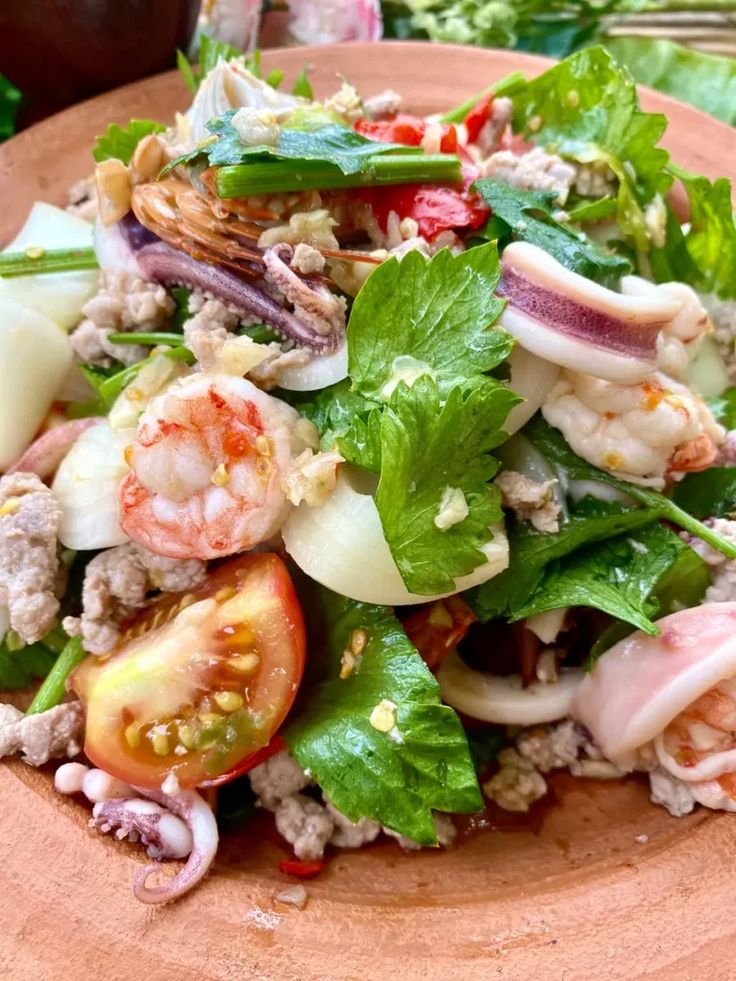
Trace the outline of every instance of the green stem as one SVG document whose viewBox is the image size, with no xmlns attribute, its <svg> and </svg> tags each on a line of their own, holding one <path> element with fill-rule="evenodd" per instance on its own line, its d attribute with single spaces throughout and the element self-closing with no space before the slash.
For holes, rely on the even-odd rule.
<svg viewBox="0 0 736 981">
<path fill-rule="evenodd" d="M 361 173 L 345 174 L 334 164 L 316 160 L 293 161 L 289 160 L 252 163 L 219 167 L 216 177 L 216 191 L 219 198 L 228 198 L 305 190 L 315 190 L 431 182 L 459 182 L 461 178 L 460 159 L 454 155 L 397 154 L 393 155 L 377 155 L 369 159 L 367 169 Z"/>
<path fill-rule="evenodd" d="M 513 94 L 526 84 L 526 80 L 522 72 L 514 72 L 471 97 L 463 103 L 446 112 L 440 118 L 443 123 L 462 123 L 469 113 L 478 102 L 487 95 L 505 96 Z"/>
<path fill-rule="evenodd" d="M 29 248 L 24 251 L 0 254 L 0 276 L 7 278 L 39 274 L 85 270 L 99 268 L 94 248 L 57 249 Z"/>
<path fill-rule="evenodd" d="M 83 648 L 81 639 L 77 637 L 70 639 L 59 655 L 28 709 L 26 715 L 37 714 L 47 711 L 61 703 L 64 697 L 66 689 L 66 680 L 72 671 L 87 655 Z"/>
<path fill-rule="evenodd" d="M 131 344 L 156 346 L 157 345 L 180 346 L 184 344 L 183 334 L 162 332 L 141 332 L 139 333 L 112 333 L 108 336 L 108 340 L 114 344 Z"/>
<path fill-rule="evenodd" d="M 665 512 L 664 517 L 684 530 L 693 534 L 730 559 L 736 559 L 736 546 L 712 529 L 693 517 L 673 502 L 668 501 L 668 506 Z"/>
</svg>

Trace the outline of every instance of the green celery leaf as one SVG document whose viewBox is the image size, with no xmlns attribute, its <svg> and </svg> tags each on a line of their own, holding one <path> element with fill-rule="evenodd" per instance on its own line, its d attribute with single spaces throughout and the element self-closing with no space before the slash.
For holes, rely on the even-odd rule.
<svg viewBox="0 0 736 981">
<path fill-rule="evenodd" d="M 203 32 L 200 37 L 199 56 L 200 82 L 217 64 L 221 60 L 228 61 L 234 58 L 245 58 L 244 52 L 225 41 L 221 41 Z M 246 62 L 247 66 L 255 75 L 259 75 L 258 66 L 258 54 L 252 63 Z"/>
<path fill-rule="evenodd" d="M 298 76 L 292 89 L 292 94 L 295 96 L 313 100 L 314 96 L 313 90 L 308 78 L 309 66 L 305 66 Z"/>
<path fill-rule="evenodd" d="M 676 484 L 673 496 L 674 502 L 696 518 L 701 519 L 714 516 L 719 517 L 726 517 L 736 511 L 736 467 L 715 467 L 702 472 L 687 474 L 682 481 Z"/>
<path fill-rule="evenodd" d="M 321 449 L 326 450 L 334 449 L 338 439 L 348 432 L 354 424 L 365 420 L 375 405 L 350 389 L 350 381 L 346 379 L 327 388 L 314 392 L 301 393 L 279 392 L 279 396 L 290 403 L 304 416 L 316 425 L 321 437 Z"/>
<path fill-rule="evenodd" d="M 684 186 L 690 202 L 689 230 L 684 234 L 684 244 L 699 276 L 688 281 L 703 291 L 715 293 L 725 299 L 736 299 L 736 228 L 731 199 L 731 182 L 723 177 L 711 182 L 705 177 L 692 174 L 672 164 L 667 168 Z"/>
<path fill-rule="evenodd" d="M 608 196 L 595 200 L 581 199 L 573 206 L 566 205 L 569 223 L 582 224 L 586 222 L 594 222 L 610 217 L 616 213 L 617 207 L 617 202 L 615 198 Z"/>
<path fill-rule="evenodd" d="M 408 590 L 425 595 L 453 590 L 455 578 L 466 575 L 486 560 L 480 548 L 489 541 L 489 528 L 501 520 L 500 491 L 490 483 L 499 466 L 489 452 L 507 438 L 500 427 L 518 398 L 501 384 L 485 378 L 465 391 L 459 386 L 452 389 L 443 405 L 436 381 L 424 374 L 410 387 L 403 382 L 398 385 L 380 419 L 381 474 L 375 500 L 389 548 Z M 450 488 L 461 491 L 469 511 L 465 518 L 443 531 L 434 524 L 445 492 Z"/>
<path fill-rule="evenodd" d="M 15 118 L 21 99 L 21 92 L 6 78 L 0 74 L 0 142 L 12 136 L 15 130 Z"/>
<path fill-rule="evenodd" d="M 325 654 L 321 681 L 305 695 L 303 710 L 286 727 L 284 735 L 290 750 L 301 766 L 308 770 L 335 806 L 353 821 L 366 816 L 426 846 L 437 843 L 431 811 L 472 812 L 483 806 L 465 733 L 454 710 L 441 704 L 438 684 L 392 614 L 387 608 L 364 605 L 320 589 L 317 603 L 310 604 L 314 623 L 322 612 L 327 642 L 314 647 Z M 340 679 L 341 659 L 354 630 L 367 630 L 368 639 L 358 666 L 348 678 Z M 396 732 L 384 733 L 371 726 L 370 717 L 373 710 L 385 698 L 396 706 Z"/>
<path fill-rule="evenodd" d="M 629 533 L 655 522 L 659 515 L 647 508 L 631 508 L 612 503 L 601 502 L 595 513 L 571 514 L 556 533 L 542 533 L 535 531 L 528 523 L 511 520 L 507 523 L 510 553 L 509 567 L 499 575 L 466 594 L 465 597 L 481 620 L 485 621 L 499 617 L 510 618 L 529 601 L 543 580 L 546 568 L 588 544 L 601 542 L 623 533 Z"/>
<path fill-rule="evenodd" d="M 428 260 L 417 251 L 409 252 L 399 263 L 394 257 L 379 265 L 364 284 L 353 304 L 348 331 L 349 370 L 354 389 L 368 397 L 380 399 L 384 387 L 398 369 L 397 359 L 406 358 L 435 375 L 442 391 L 472 376 L 489 371 L 507 358 L 513 348 L 514 340 L 505 330 L 492 326 L 503 310 L 503 302 L 493 295 L 501 273 L 495 243 L 488 243 L 455 256 L 446 248 Z"/>
<path fill-rule="evenodd" d="M 198 86 L 198 82 L 193 70 L 192 66 L 183 50 L 177 49 L 176 56 L 176 63 L 179 70 L 188 89 L 192 95 L 196 94 Z"/>
<path fill-rule="evenodd" d="M 276 146 L 261 145 L 249 146 L 242 141 L 231 120 L 237 110 L 229 110 L 221 116 L 210 121 L 206 126 L 216 139 L 170 162 L 162 171 L 163 175 L 181 163 L 189 163 L 205 155 L 210 166 L 230 166 L 273 159 L 306 161 L 310 160 L 327 162 L 335 165 L 344 174 L 356 174 L 369 170 L 371 158 L 384 153 L 403 154 L 416 152 L 416 148 L 370 140 L 346 126 L 335 123 L 320 124 L 318 128 L 300 129 L 283 127 Z"/>
<path fill-rule="evenodd" d="M 56 660 L 56 654 L 41 642 L 24 646 L 17 650 L 10 650 L 5 641 L 0 641 L 0 691 L 7 691 L 25 688 L 47 675 Z"/>
<path fill-rule="evenodd" d="M 638 249 L 646 252 L 651 244 L 642 207 L 657 194 L 665 194 L 673 180 L 664 168 L 669 160 L 668 152 L 656 146 L 666 127 L 666 117 L 661 114 L 647 114 L 640 111 L 635 83 L 626 70 L 617 65 L 602 47 L 596 46 L 579 51 L 529 82 L 514 98 L 514 127 L 542 145 L 551 146 L 557 153 L 584 163 L 599 161 L 606 163 L 618 178 L 618 222 L 623 231 L 634 240 Z"/>
<path fill-rule="evenodd" d="M 189 302 L 193 291 L 187 287 L 175 287 L 169 290 L 175 303 L 175 307 L 170 326 L 170 329 L 175 332 L 182 332 L 185 323 L 192 315 L 189 308 Z"/>
<path fill-rule="evenodd" d="M 555 204 L 556 192 L 540 192 L 520 190 L 494 178 L 476 181 L 475 188 L 491 207 L 494 221 L 500 219 L 508 225 L 515 238 L 539 246 L 569 269 L 585 277 L 607 285 L 617 282 L 619 278 L 632 270 L 628 260 L 604 249 L 575 230 L 567 223 L 561 223 L 555 220 L 554 213 L 559 210 L 559 204 Z"/>
<path fill-rule="evenodd" d="M 672 568 L 683 551 L 692 551 L 676 534 L 662 525 L 656 523 L 632 533 L 627 533 L 578 550 L 567 558 L 548 566 L 541 582 L 533 594 L 510 618 L 513 622 L 551 610 L 574 606 L 586 606 L 600 610 L 653 636 L 659 633 L 649 617 L 656 612 L 657 604 L 650 600 L 650 595 L 657 582 Z"/>
<path fill-rule="evenodd" d="M 97 137 L 93 150 L 93 157 L 98 162 L 111 158 L 119 159 L 126 165 L 130 163 L 138 143 L 148 134 L 161 132 L 165 130 L 165 126 L 152 120 L 134 119 L 124 128 L 114 123 L 109 125 L 106 133 Z"/>
<path fill-rule="evenodd" d="M 717 420 L 729 430 L 736 428 L 736 386 L 731 386 L 724 391 L 720 395 L 707 400 L 710 408 Z"/>
<path fill-rule="evenodd" d="M 673 564 L 658 581 L 651 593 L 651 599 L 657 603 L 656 615 L 658 619 L 683 609 L 695 607 L 700 604 L 710 583 L 710 579 L 707 563 L 691 548 L 687 547 L 681 550 Z M 589 670 L 600 655 L 632 632 L 632 626 L 618 619 L 607 627 L 592 646 L 585 667 Z"/>
<path fill-rule="evenodd" d="M 627 37 L 613 37 L 605 40 L 605 46 L 619 63 L 626 66 L 638 83 L 650 86 L 698 108 L 732 125 L 736 125 L 736 62 L 733 58 L 711 55 L 663 38 Z"/>
</svg>

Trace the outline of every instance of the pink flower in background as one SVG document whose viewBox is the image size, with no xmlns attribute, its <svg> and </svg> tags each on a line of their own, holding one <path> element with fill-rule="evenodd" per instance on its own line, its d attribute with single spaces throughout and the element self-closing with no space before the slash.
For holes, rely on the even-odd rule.
<svg viewBox="0 0 736 981">
<path fill-rule="evenodd" d="M 383 26 L 379 0 L 288 0 L 289 6 L 292 16 L 290 31 L 294 38 L 302 44 L 326 44 L 347 41 L 366 41 L 379 40 L 382 35 Z"/>
<path fill-rule="evenodd" d="M 249 53 L 257 46 L 263 4 L 261 0 L 203 0 L 200 16 L 200 25 L 215 37 Z"/>
</svg>

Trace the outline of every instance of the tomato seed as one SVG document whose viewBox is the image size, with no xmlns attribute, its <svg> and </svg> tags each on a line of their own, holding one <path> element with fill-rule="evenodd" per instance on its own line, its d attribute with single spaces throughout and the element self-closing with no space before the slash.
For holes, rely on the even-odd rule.
<svg viewBox="0 0 736 981">
<path fill-rule="evenodd" d="M 230 713 L 239 710 L 243 705 L 243 698 L 239 693 L 231 691 L 221 691 L 214 694 L 214 699 L 219 708 L 224 712 Z"/>
</svg>

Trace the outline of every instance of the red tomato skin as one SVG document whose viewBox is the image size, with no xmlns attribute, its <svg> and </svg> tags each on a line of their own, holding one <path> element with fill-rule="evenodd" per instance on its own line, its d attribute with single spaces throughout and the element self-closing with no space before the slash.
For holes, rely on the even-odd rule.
<svg viewBox="0 0 736 981">
<path fill-rule="evenodd" d="M 476 142 L 481 131 L 491 115 L 491 108 L 493 100 L 493 96 L 489 94 L 481 98 L 470 111 L 464 120 L 467 136 L 468 143 L 472 143 Z"/>
<path fill-rule="evenodd" d="M 261 651 L 262 655 L 283 653 L 286 659 L 283 664 L 276 661 L 277 665 L 288 670 L 292 690 L 274 716 L 271 737 L 267 745 L 249 753 L 226 772 L 234 776 L 244 763 L 263 753 L 265 759 L 268 750 L 273 743 L 273 732 L 277 731 L 292 705 L 301 680 L 306 654 L 306 633 L 303 614 L 287 569 L 276 554 L 252 552 L 221 564 L 213 569 L 205 582 L 195 593 L 209 597 L 227 583 L 230 577 L 252 570 L 262 599 L 267 602 L 274 601 L 273 614 L 279 613 L 283 619 L 279 625 L 283 630 L 283 651 L 272 645 L 276 631 L 271 623 L 264 621 L 261 625 L 264 638 L 271 637 L 272 644 Z M 87 710 L 87 723 L 85 735 L 85 754 L 93 763 L 119 779 L 131 785 L 158 789 L 168 772 L 176 772 L 183 789 L 202 785 L 202 774 L 187 770 L 184 774 L 178 765 L 163 764 L 154 770 L 149 762 L 137 759 L 134 752 L 127 753 L 121 724 L 115 730 L 90 728 L 90 678 L 108 662 L 124 657 L 128 641 L 124 640 L 118 649 L 107 659 L 86 658 L 71 677 L 71 688 L 80 696 Z M 136 616 L 125 625 L 129 632 L 140 621 L 145 622 L 158 607 L 154 606 Z M 181 594 L 172 594 L 162 598 L 161 604 L 174 606 Z M 217 781 L 219 774 L 207 780 Z M 255 766 L 259 760 L 254 760 L 250 766 Z M 190 757 L 180 758 L 186 762 Z"/>
<path fill-rule="evenodd" d="M 354 125 L 355 130 L 370 139 L 381 142 L 396 143 L 408 146 L 420 146 L 430 123 L 420 117 L 400 113 L 391 119 L 387 120 L 377 120 L 359 119 Z M 448 124 L 443 124 L 440 146 L 440 152 L 447 153 L 455 153 L 458 148 L 458 138 L 455 126 Z"/>
<path fill-rule="evenodd" d="M 411 643 L 415 646 L 430 670 L 436 671 L 444 658 L 465 636 L 469 628 L 478 619 L 471 608 L 458 596 L 452 596 L 420 607 L 402 619 L 402 625 Z"/>
<path fill-rule="evenodd" d="M 325 868 L 325 863 L 323 860 L 305 861 L 294 859 L 286 859 L 279 862 L 279 868 L 282 873 L 300 878 L 310 878 L 319 874 Z"/>
</svg>

